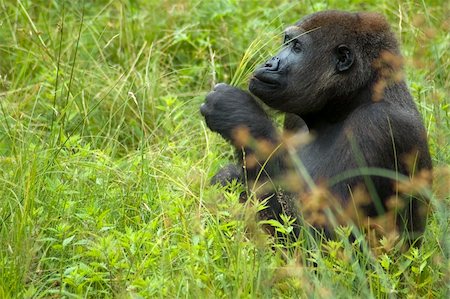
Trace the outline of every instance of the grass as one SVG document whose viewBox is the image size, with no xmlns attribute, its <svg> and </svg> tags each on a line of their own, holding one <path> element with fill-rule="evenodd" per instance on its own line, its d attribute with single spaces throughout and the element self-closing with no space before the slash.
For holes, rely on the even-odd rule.
<svg viewBox="0 0 450 299">
<path fill-rule="evenodd" d="M 168 297 L 288 297 L 447 298 L 450 293 L 450 244 L 449 237 L 450 202 L 448 189 L 450 156 L 449 77 L 449 2 L 441 0 L 417 1 L 357 1 L 335 0 L 268 3 L 254 0 L 239 1 L 84 1 L 0 0 L 0 298 L 104 297 L 135 298 Z M 435 169 L 435 185 L 431 196 L 434 209 L 422 244 L 403 252 L 384 241 L 384 248 L 377 252 L 367 249 L 361 239 L 352 244 L 343 241 L 327 242 L 319 246 L 308 236 L 294 244 L 280 245 L 262 233 L 254 219 L 255 207 L 242 207 L 237 200 L 239 186 L 228 192 L 208 186 L 209 177 L 231 158 L 232 150 L 217 136 L 207 130 L 198 110 L 207 91 L 217 82 L 230 82 L 244 88 L 251 68 L 276 48 L 281 29 L 307 13 L 330 8 L 377 11 L 386 15 L 403 44 L 408 81 L 427 128 Z M 290 230 L 288 224 L 279 224 L 279 230 Z M 347 230 L 341 227 L 338 232 L 346 239 Z"/>
</svg>

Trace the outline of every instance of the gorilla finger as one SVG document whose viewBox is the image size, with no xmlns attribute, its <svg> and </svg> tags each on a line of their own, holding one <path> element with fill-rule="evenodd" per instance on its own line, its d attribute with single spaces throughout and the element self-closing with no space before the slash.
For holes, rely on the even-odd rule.
<svg viewBox="0 0 450 299">
<path fill-rule="evenodd" d="M 205 104 L 211 107 L 211 106 L 215 106 L 215 103 L 220 102 L 223 97 L 220 92 L 214 91 L 212 91 L 206 95 L 205 100 Z"/>
<path fill-rule="evenodd" d="M 215 91 L 223 90 L 227 88 L 228 86 L 229 88 L 229 85 L 224 83 L 219 83 L 215 85 L 213 89 Z"/>
<path fill-rule="evenodd" d="M 208 105 L 205 103 L 203 103 L 200 107 L 200 114 L 201 112 L 202 116 L 206 116 L 207 113 L 208 115 L 209 108 L 208 110 Z"/>
</svg>

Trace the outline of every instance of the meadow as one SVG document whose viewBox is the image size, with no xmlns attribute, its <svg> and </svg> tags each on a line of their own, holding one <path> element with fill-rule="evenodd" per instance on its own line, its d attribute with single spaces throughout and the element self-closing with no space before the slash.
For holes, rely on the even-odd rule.
<svg viewBox="0 0 450 299">
<path fill-rule="evenodd" d="M 0 298 L 313 298 L 450 298 L 450 108 L 449 101 L 450 79 L 450 2 L 443 0 L 354 0 L 293 1 L 219 0 L 215 1 L 133 0 L 88 1 L 0 0 Z M 346 227 L 336 229 L 341 239 L 316 243 L 310 237 L 283 245 L 264 233 L 254 215 L 259 206 L 243 205 L 238 201 L 240 185 L 226 190 L 208 185 L 214 172 L 233 158 L 233 150 L 220 137 L 207 129 L 198 109 L 207 92 L 218 82 L 227 82 L 245 88 L 251 70 L 280 46 L 282 29 L 307 14 L 325 9 L 380 12 L 386 16 L 402 44 L 408 83 L 426 127 L 435 170 L 433 189 L 427 190 L 433 210 L 421 243 L 404 250 L 383 238 L 378 248 L 367 247 L 363 235 L 353 243 L 346 241 Z M 277 223 L 279 231 L 290 231 L 289 223 Z"/>
</svg>

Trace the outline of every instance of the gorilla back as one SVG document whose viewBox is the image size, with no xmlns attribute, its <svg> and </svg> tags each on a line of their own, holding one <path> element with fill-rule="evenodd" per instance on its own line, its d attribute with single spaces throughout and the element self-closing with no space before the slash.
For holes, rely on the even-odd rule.
<svg viewBox="0 0 450 299">
<path fill-rule="evenodd" d="M 280 212 L 297 217 L 311 214 L 310 203 L 319 201 L 312 187 L 298 188 L 305 179 L 305 172 L 300 173 L 293 152 L 298 156 L 302 168 L 313 181 L 329 191 L 325 197 L 336 199 L 327 207 L 335 208 L 339 206 L 349 214 L 340 220 L 352 220 L 362 225 L 368 220 L 381 217 L 392 219 L 395 225 L 384 228 L 416 235 L 424 230 L 428 203 L 423 198 L 398 195 L 400 191 L 396 177 L 408 178 L 421 173 L 426 182 L 431 183 L 427 175 L 432 167 L 424 126 L 403 77 L 401 57 L 397 41 L 384 17 L 375 13 L 352 13 L 337 11 L 326 11 L 309 15 L 285 30 L 284 39 L 281 51 L 256 70 L 250 80 L 249 91 L 271 108 L 286 113 L 285 131 L 303 131 L 310 135 L 312 141 L 293 150 L 291 140 L 280 134 L 259 104 L 250 93 L 225 84 L 218 84 L 207 96 L 200 110 L 209 128 L 220 134 L 237 148 L 239 166 L 232 168 L 228 167 L 218 173 L 213 180 L 224 185 L 233 178 L 239 177 L 251 187 L 256 180 L 263 191 L 258 193 L 260 199 L 268 198 L 268 209 L 262 217 L 279 219 Z M 309 221 L 316 227 L 330 230 L 330 224 L 321 216 Z M 299 184 L 292 184 L 292 173 L 296 175 Z"/>
</svg>

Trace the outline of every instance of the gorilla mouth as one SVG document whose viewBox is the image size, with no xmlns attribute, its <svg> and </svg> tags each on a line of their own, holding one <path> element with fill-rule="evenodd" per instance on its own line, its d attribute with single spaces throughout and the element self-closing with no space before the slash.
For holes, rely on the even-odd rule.
<svg viewBox="0 0 450 299">
<path fill-rule="evenodd" d="M 268 86 L 269 87 L 278 87 L 280 84 L 278 78 L 274 77 L 274 74 L 269 74 L 266 72 L 262 73 L 255 73 L 251 79 L 252 83 L 260 83 Z"/>
</svg>

